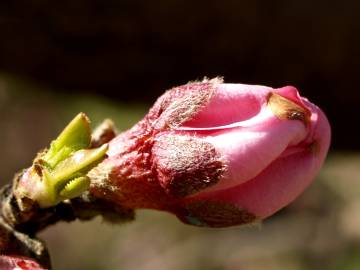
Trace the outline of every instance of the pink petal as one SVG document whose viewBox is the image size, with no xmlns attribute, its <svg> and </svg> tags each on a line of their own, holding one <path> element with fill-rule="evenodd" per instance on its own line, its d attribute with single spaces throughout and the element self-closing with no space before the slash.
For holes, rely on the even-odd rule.
<svg viewBox="0 0 360 270">
<path fill-rule="evenodd" d="M 190 120 L 184 123 L 182 127 L 189 128 L 209 128 L 227 125 L 249 119 L 257 115 L 261 109 L 262 106 L 266 104 L 266 100 L 268 95 L 272 89 L 270 87 L 239 84 L 220 84 L 214 92 L 213 96 L 208 104 Z"/>
<path fill-rule="evenodd" d="M 206 200 L 230 203 L 255 215 L 260 218 L 266 218 L 291 202 L 308 186 L 318 172 L 324 160 L 329 147 L 330 139 L 330 126 L 324 114 L 317 108 L 317 112 L 313 118 L 317 119 L 312 138 L 312 144 L 303 146 L 302 151 L 298 149 L 292 153 L 280 156 L 255 178 L 237 186 L 225 190 L 203 193 L 190 199 L 186 203 L 193 201 Z"/>
</svg>

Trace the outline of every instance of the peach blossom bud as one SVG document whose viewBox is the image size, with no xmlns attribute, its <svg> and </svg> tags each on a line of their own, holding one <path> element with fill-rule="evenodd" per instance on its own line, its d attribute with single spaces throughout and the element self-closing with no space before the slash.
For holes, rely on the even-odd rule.
<svg viewBox="0 0 360 270">
<path fill-rule="evenodd" d="M 289 86 L 277 89 L 262 86 L 235 84 L 225 84 L 219 79 L 196 82 L 174 88 L 160 97 L 143 120 L 128 131 L 121 134 L 110 142 L 108 157 L 89 174 L 92 181 L 91 192 L 97 196 L 130 208 L 152 208 L 173 212 L 184 222 L 199 226 L 222 227 L 249 223 L 266 218 L 293 201 L 310 183 L 319 171 L 328 151 L 330 140 L 330 126 L 323 112 L 316 106 L 300 96 L 295 88 Z"/>
</svg>

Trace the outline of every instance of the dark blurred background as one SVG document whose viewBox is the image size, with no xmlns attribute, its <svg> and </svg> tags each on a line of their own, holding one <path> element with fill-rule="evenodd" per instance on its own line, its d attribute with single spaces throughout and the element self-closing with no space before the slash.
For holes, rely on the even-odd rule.
<svg viewBox="0 0 360 270">
<path fill-rule="evenodd" d="M 301 92 L 323 108 L 329 116 L 334 130 L 333 147 L 344 149 L 360 149 L 359 133 L 350 124 L 358 114 L 356 110 L 360 103 L 360 92 L 357 88 L 360 57 L 359 53 L 360 39 L 359 1 L 305 0 L 301 1 L 257 0 L 248 1 L 226 0 L 221 1 L 203 0 L 192 1 L 166 0 L 151 1 L 83 0 L 58 2 L 41 0 L 25 1 L 13 1 L 1 0 L 0 5 L 0 70 L 48 84 L 54 91 L 91 92 L 123 101 L 142 101 L 149 104 L 167 88 L 205 77 L 224 76 L 227 82 L 257 84 L 263 84 L 276 87 L 291 84 L 299 88 Z"/>
<path fill-rule="evenodd" d="M 95 124 L 107 117 L 113 118 L 118 128 L 123 131 L 141 118 L 156 98 L 168 88 L 205 77 L 224 76 L 226 82 L 256 84 L 278 87 L 291 84 L 299 88 L 302 94 L 321 107 L 327 114 L 333 129 L 333 140 L 330 156 L 317 180 L 299 199 L 260 226 L 222 230 L 199 229 L 181 224 L 171 215 L 148 211 L 139 211 L 138 221 L 121 227 L 103 224 L 100 219 L 86 223 L 58 224 L 40 235 L 48 242 L 56 269 L 149 269 L 173 269 L 245 270 L 270 269 L 303 270 L 307 269 L 346 270 L 360 269 L 360 161 L 359 116 L 360 92 L 358 88 L 360 53 L 360 1 L 350 1 L 277 1 L 255 0 L 251 1 L 171 0 L 147 1 L 83 0 L 71 1 L 19 0 L 15 1 L 1 0 L 0 5 L 0 177 L 2 185 L 10 180 L 15 172 L 29 165 L 38 150 L 45 147 L 77 112 L 85 111 Z"/>
</svg>

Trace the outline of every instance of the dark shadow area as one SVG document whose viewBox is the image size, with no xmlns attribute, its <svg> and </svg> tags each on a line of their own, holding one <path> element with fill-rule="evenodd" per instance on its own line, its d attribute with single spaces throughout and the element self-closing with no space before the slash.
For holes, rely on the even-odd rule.
<svg viewBox="0 0 360 270">
<path fill-rule="evenodd" d="M 179 1 L 175 0 L 143 1 L 88 0 L 53 2 L 37 0 L 33 1 L 4 1 L 0 2 L 0 70 L 47 83 L 54 90 L 91 92 L 115 98 L 121 101 L 139 101 L 151 103 L 165 90 L 173 86 L 204 77 L 223 76 L 227 82 L 262 84 L 277 87 L 290 84 L 299 88 L 303 94 L 326 111 L 333 127 L 333 148 L 350 150 L 360 149 L 360 143 L 357 125 L 352 124 L 356 118 L 356 109 L 360 101 L 360 92 L 357 88 L 360 39 L 358 33 L 360 22 L 358 15 L 359 1 L 267 1 L 263 0 L 249 1 Z"/>
</svg>

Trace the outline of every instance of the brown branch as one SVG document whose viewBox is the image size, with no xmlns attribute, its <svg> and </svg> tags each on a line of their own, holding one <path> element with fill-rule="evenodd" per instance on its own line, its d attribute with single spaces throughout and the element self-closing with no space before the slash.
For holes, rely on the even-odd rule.
<svg viewBox="0 0 360 270">
<path fill-rule="evenodd" d="M 45 243 L 36 238 L 36 234 L 47 227 L 60 221 L 64 221 L 69 222 L 77 219 L 82 220 L 89 220 L 100 215 L 107 221 L 114 223 L 119 223 L 134 219 L 134 212 L 132 209 L 122 208 L 101 200 L 93 198 L 88 192 L 84 193 L 81 197 L 65 201 L 53 207 L 47 208 L 41 208 L 35 203 L 31 201 L 20 201 L 22 204 L 21 208 L 14 195 L 14 188 L 22 174 L 19 174 L 14 177 L 13 183 L 5 186 L 0 190 L 0 254 L 26 256 L 34 259 L 40 263 L 45 268 L 50 269 L 50 258 Z"/>
</svg>

